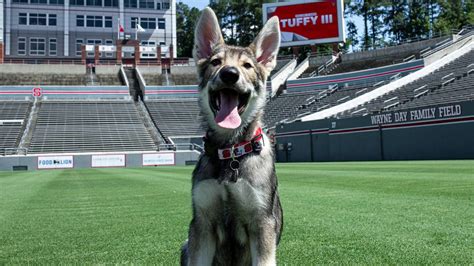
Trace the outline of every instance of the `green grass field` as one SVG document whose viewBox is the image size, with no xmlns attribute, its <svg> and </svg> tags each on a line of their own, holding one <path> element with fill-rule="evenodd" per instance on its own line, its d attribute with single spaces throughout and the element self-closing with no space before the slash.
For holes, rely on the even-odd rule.
<svg viewBox="0 0 474 266">
<path fill-rule="evenodd" d="M 408 162 L 321 163 L 303 164 L 277 164 L 285 223 L 282 240 L 278 249 L 278 260 L 281 265 L 344 264 L 474 264 L 474 161 L 418 161 Z M 115 264 L 120 263 L 176 265 L 179 261 L 179 249 L 186 236 L 191 215 L 190 182 L 192 167 L 159 167 L 161 168 L 60 170 L 29 172 L 0 172 L 0 264 Z"/>
</svg>

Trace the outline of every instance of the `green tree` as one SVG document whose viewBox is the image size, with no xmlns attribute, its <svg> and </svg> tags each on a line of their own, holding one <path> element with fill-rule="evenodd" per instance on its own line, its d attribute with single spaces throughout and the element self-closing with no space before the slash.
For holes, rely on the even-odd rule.
<svg viewBox="0 0 474 266">
<path fill-rule="evenodd" d="M 176 8 L 177 12 L 176 18 L 177 24 L 177 43 L 178 41 L 177 53 L 178 57 L 192 57 L 192 52 L 194 44 L 194 31 L 196 23 L 199 18 L 200 12 L 197 8 L 189 8 L 189 6 L 179 1 Z"/>
</svg>

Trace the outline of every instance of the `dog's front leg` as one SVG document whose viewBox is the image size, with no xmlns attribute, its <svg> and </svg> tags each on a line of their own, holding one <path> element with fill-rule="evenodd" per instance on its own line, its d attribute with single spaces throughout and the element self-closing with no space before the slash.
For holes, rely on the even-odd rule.
<svg viewBox="0 0 474 266">
<path fill-rule="evenodd" d="M 275 229 L 275 221 L 272 216 L 264 219 L 251 231 L 250 238 L 250 242 L 252 261 L 252 266 L 269 265 L 276 265 L 276 246 L 277 240 Z"/>
<path fill-rule="evenodd" d="M 216 246 L 216 240 L 212 231 L 212 226 L 206 222 L 201 219 L 196 218 L 191 221 L 189 236 L 189 265 L 200 265 L 198 266 L 212 265 L 214 257 Z"/>
<path fill-rule="evenodd" d="M 212 265 L 216 249 L 216 225 L 217 221 L 222 215 L 221 211 L 223 210 L 222 204 L 223 192 L 216 180 L 212 179 L 198 181 L 193 187 L 192 195 L 193 199 L 193 218 L 190 226 L 189 237 L 189 265 L 197 265 L 201 266 Z"/>
</svg>

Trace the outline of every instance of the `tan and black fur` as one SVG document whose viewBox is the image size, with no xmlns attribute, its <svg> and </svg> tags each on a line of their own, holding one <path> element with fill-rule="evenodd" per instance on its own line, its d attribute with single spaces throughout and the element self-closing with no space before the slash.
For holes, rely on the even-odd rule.
<svg viewBox="0 0 474 266">
<path fill-rule="evenodd" d="M 225 44 L 214 12 L 210 8 L 205 8 L 196 27 L 194 57 L 198 67 L 201 112 L 204 126 L 207 131 L 205 150 L 193 172 L 192 185 L 192 200 L 193 216 L 189 230 L 188 239 L 182 248 L 181 265 L 276 265 L 276 248 L 279 242 L 283 225 L 283 218 L 277 186 L 277 178 L 275 173 L 273 152 L 268 138 L 264 135 L 264 146 L 260 152 L 247 155 L 239 158 L 240 166 L 238 174 L 230 169 L 228 160 L 219 160 L 216 149 L 251 139 L 256 129 L 261 126 L 261 120 L 266 99 L 266 79 L 275 65 L 280 41 L 279 21 L 275 17 L 268 21 L 253 43 L 248 47 L 229 46 Z M 227 93 L 238 95 L 240 126 L 233 128 L 220 127 L 215 121 L 219 106 L 218 95 Z"/>
</svg>

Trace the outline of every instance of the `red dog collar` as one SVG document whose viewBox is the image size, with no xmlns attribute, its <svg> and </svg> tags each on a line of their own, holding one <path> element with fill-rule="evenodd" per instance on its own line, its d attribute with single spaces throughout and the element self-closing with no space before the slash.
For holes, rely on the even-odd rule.
<svg viewBox="0 0 474 266">
<path fill-rule="evenodd" d="M 259 127 L 256 131 L 253 138 L 249 141 L 244 141 L 226 148 L 218 149 L 218 155 L 220 160 L 232 159 L 237 158 L 250 153 L 254 152 L 260 152 L 264 144 L 263 140 L 262 129 Z"/>
</svg>

